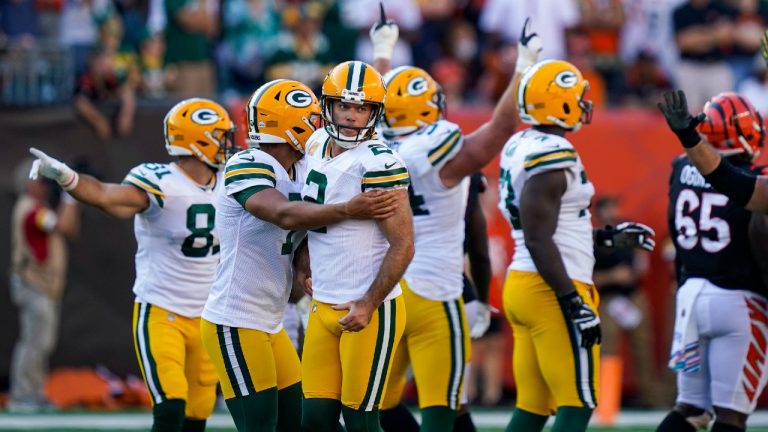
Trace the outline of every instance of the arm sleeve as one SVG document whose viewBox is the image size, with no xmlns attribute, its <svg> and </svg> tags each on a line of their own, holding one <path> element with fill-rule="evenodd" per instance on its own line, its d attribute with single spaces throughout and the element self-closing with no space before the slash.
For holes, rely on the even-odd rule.
<svg viewBox="0 0 768 432">
<path fill-rule="evenodd" d="M 524 157 L 523 168 L 528 177 L 545 172 L 555 170 L 566 169 L 577 165 L 578 161 L 578 156 L 575 150 L 567 140 L 549 136 L 537 146 L 537 149 Z"/>
<path fill-rule="evenodd" d="M 392 190 L 406 188 L 410 185 L 410 180 L 409 173 L 404 163 L 398 154 L 393 151 L 390 150 L 368 157 L 363 160 L 363 168 L 364 172 L 361 181 L 361 188 L 362 192 L 366 192 L 374 190 Z"/>
<path fill-rule="evenodd" d="M 261 151 L 250 149 L 241 152 L 230 158 L 226 165 L 224 175 L 224 181 L 226 194 L 236 197 L 243 195 L 236 195 L 237 193 L 248 189 L 252 192 L 249 196 L 256 192 L 265 188 L 275 188 L 277 184 L 277 178 L 273 160 Z"/>
<path fill-rule="evenodd" d="M 165 195 L 161 188 L 160 179 L 158 179 L 158 175 L 148 168 L 150 164 L 142 164 L 131 169 L 122 182 L 122 184 L 128 184 L 136 187 L 147 193 L 150 199 L 150 207 L 158 207 L 163 208 L 165 203 Z"/>
</svg>

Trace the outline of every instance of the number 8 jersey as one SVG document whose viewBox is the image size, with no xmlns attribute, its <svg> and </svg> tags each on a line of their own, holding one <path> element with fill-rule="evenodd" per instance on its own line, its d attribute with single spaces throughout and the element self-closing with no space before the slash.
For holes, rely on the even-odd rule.
<svg viewBox="0 0 768 432">
<path fill-rule="evenodd" d="M 594 264 L 593 239 L 593 229 L 588 208 L 595 191 L 593 184 L 588 180 L 582 163 L 577 153 L 569 141 L 562 137 L 541 132 L 534 129 L 528 129 L 514 134 L 505 145 L 500 159 L 499 208 L 512 226 L 512 234 L 515 244 L 515 251 L 509 269 L 530 272 L 538 272 L 525 243 L 519 213 L 520 199 L 526 181 L 535 175 L 554 170 L 564 170 L 567 184 L 566 189 L 562 196 L 557 224 L 553 239 L 560 253 L 569 278 L 586 283 L 591 284 Z"/>
<path fill-rule="evenodd" d="M 703 278 L 724 289 L 750 290 L 766 296 L 766 291 L 756 262 L 751 251 L 748 235 L 751 213 L 714 190 L 705 180 L 687 157 L 678 157 L 673 162 L 673 167 L 670 179 L 668 215 L 669 231 L 676 250 L 678 267 L 678 278 L 681 285 L 685 279 L 694 277 Z M 740 165 L 742 169 L 752 170 L 749 165 Z"/>
<path fill-rule="evenodd" d="M 222 185 L 218 172 L 212 179 L 210 184 L 203 186 L 196 183 L 175 164 L 160 164 L 146 163 L 133 168 L 122 182 L 140 188 L 148 194 L 150 203 L 148 208 L 134 217 L 134 229 L 137 242 L 136 263 L 136 278 L 133 289 L 137 301 L 149 303 L 186 317 L 195 318 L 200 316 L 214 278 L 219 256 L 219 239 L 214 225 L 215 215 L 213 200 Z"/>
</svg>

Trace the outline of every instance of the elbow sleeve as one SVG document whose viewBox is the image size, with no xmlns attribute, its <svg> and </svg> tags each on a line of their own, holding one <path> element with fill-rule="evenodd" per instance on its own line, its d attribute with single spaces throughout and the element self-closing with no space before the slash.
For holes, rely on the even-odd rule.
<svg viewBox="0 0 768 432">
<path fill-rule="evenodd" d="M 757 176 L 736 167 L 723 158 L 720 163 L 714 171 L 704 177 L 710 184 L 713 188 L 727 196 L 740 206 L 746 206 L 751 198 L 757 183 Z"/>
</svg>

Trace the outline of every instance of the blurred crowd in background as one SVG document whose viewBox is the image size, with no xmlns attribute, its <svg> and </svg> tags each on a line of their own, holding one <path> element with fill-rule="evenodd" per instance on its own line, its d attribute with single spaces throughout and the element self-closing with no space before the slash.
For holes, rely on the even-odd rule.
<svg viewBox="0 0 768 432">
<path fill-rule="evenodd" d="M 368 30 L 379 18 L 379 0 L 0 0 L 0 106 L 60 104 L 74 98 L 76 108 L 102 139 L 131 132 L 136 99 L 158 99 L 208 95 L 227 104 L 252 92 L 264 81 L 279 78 L 295 79 L 317 88 L 332 65 L 351 58 L 372 61 Z M 451 106 L 492 104 L 505 87 L 513 71 L 518 34 L 526 17 L 531 17 L 546 46 L 542 58 L 568 59 L 582 70 L 591 84 L 590 96 L 598 107 L 654 107 L 662 91 L 674 86 L 684 87 L 694 106 L 701 106 L 709 96 L 724 90 L 744 91 L 760 111 L 768 111 L 768 74 L 762 61 L 755 60 L 761 34 L 768 21 L 768 1 L 758 0 L 383 0 L 388 16 L 399 24 L 401 35 L 392 64 L 412 64 L 426 69 L 442 84 Z M 98 110 L 98 104 L 115 104 L 116 122 L 108 122 Z"/>
</svg>

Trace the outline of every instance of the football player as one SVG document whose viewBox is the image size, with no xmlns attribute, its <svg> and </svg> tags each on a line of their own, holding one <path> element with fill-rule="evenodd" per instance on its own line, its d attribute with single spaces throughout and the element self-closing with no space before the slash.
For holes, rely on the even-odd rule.
<svg viewBox="0 0 768 432">
<path fill-rule="evenodd" d="M 312 299 L 302 358 L 302 382 L 304 397 L 302 428 L 308 431 L 336 431 L 340 410 L 348 431 L 379 430 L 379 406 L 389 373 L 392 357 L 405 327 L 405 311 L 399 282 L 413 255 L 413 229 L 407 190 L 410 177 L 400 157 L 382 142 L 374 138 L 374 126 L 384 108 L 385 88 L 381 76 L 371 65 L 358 61 L 349 61 L 335 66 L 324 80 L 320 104 L 325 127 L 316 131 L 307 142 L 308 171 L 301 196 L 307 201 L 330 204 L 346 201 L 363 192 L 382 189 L 395 198 L 396 209 L 392 216 L 374 221 L 348 220 L 308 232 Z"/>
<path fill-rule="evenodd" d="M 295 247 L 301 243 L 306 229 L 334 224 L 345 219 L 369 217 L 372 210 L 385 219 L 392 214 L 392 196 L 385 196 L 377 203 L 373 197 L 386 194 L 379 191 L 355 196 L 348 202 L 324 205 L 298 200 L 306 173 L 304 157 L 306 141 L 315 130 L 320 111 L 317 99 L 307 85 L 291 80 L 274 80 L 263 85 L 251 95 L 245 108 L 250 142 L 257 143 L 258 147 L 239 152 L 227 161 L 224 173 L 224 192 L 216 200 L 216 222 L 221 240 L 221 261 L 202 316 L 201 330 L 203 341 L 217 371 L 226 403 L 239 431 L 299 431 L 301 418 L 301 366 L 295 349 L 282 323 L 292 285 L 292 260 Z"/>
<path fill-rule="evenodd" d="M 585 431 L 597 399 L 597 374 L 599 367 L 600 320 L 597 314 L 598 294 L 591 280 L 594 263 L 593 240 L 611 246 L 633 245 L 653 249 L 652 230 L 640 224 L 626 223 L 615 228 L 594 233 L 588 208 L 594 192 L 577 152 L 565 137 L 566 133 L 575 132 L 591 119 L 591 103 L 584 97 L 589 87 L 579 70 L 567 61 L 547 60 L 533 65 L 524 72 L 516 88 L 520 119 L 534 127 L 517 133 L 506 143 L 500 161 L 499 207 L 511 225 L 515 250 L 503 291 L 504 311 L 513 329 L 514 339 L 513 370 L 518 389 L 516 410 L 506 430 L 510 432 L 542 431 L 550 413 L 556 413 L 553 431 Z"/>
<path fill-rule="evenodd" d="M 55 180 L 77 200 L 94 206 L 115 217 L 123 218 L 134 217 L 134 230 L 138 246 L 136 254 L 136 279 L 132 290 L 136 296 L 133 315 L 133 334 L 138 361 L 153 404 L 153 431 L 202 431 L 215 403 L 216 373 L 202 343 L 200 333 L 200 316 L 214 278 L 219 256 L 219 240 L 215 226 L 214 196 L 223 187 L 219 170 L 232 146 L 234 125 L 225 109 L 211 100 L 192 98 L 180 102 L 169 111 L 164 120 L 165 145 L 169 155 L 178 157 L 174 163 L 144 163 L 130 170 L 121 184 L 103 183 L 88 175 L 79 174 L 63 163 L 36 149 L 29 150 L 37 157 L 30 177 L 42 176 Z"/>
<path fill-rule="evenodd" d="M 383 425 L 386 430 L 399 430 L 401 422 L 394 418 L 404 412 L 398 405 L 402 395 L 409 363 L 412 367 L 417 387 L 422 418 L 421 431 L 439 431 L 452 430 L 455 416 L 460 407 L 465 368 L 470 358 L 470 337 L 481 337 L 490 324 L 490 309 L 485 301 L 476 302 L 477 318 L 474 328 L 469 330 L 463 300 L 463 264 L 464 220 L 470 176 L 494 158 L 519 124 L 515 112 L 514 83 L 519 73 L 534 63 L 542 47 L 538 35 L 530 32 L 527 20 L 518 46 L 519 54 L 515 75 L 494 110 L 492 118 L 477 130 L 465 137 L 458 126 L 444 119 L 445 101 L 440 85 L 424 70 L 410 66 L 398 67 L 386 73 L 387 97 L 379 128 L 386 143 L 400 154 L 408 167 L 411 179 L 409 194 L 415 229 L 416 253 L 406 272 L 402 283 L 408 317 L 403 340 L 395 356 L 391 377 L 383 403 Z M 387 41 L 392 44 L 393 22 L 371 28 L 377 63 L 386 68 L 391 51 L 384 50 Z"/>
<path fill-rule="evenodd" d="M 678 394 L 675 406 L 659 426 L 658 432 L 693 431 L 706 427 L 711 417 L 709 412 L 714 411 L 715 421 L 712 431 L 745 431 L 748 416 L 752 413 L 768 379 L 765 369 L 766 343 L 768 336 L 768 291 L 766 287 L 767 264 L 764 257 L 768 249 L 768 216 L 750 212 L 735 200 L 718 192 L 696 168 L 688 157 L 682 156 L 674 160 L 670 182 L 668 216 L 670 234 L 675 246 L 680 285 L 676 297 L 676 319 L 670 365 L 677 373 Z M 764 143 L 765 131 L 762 118 L 746 98 L 734 93 L 723 93 L 712 98 L 704 107 L 705 120 L 696 129 L 713 148 L 736 169 L 757 175 L 765 172 L 751 163 Z"/>
</svg>

